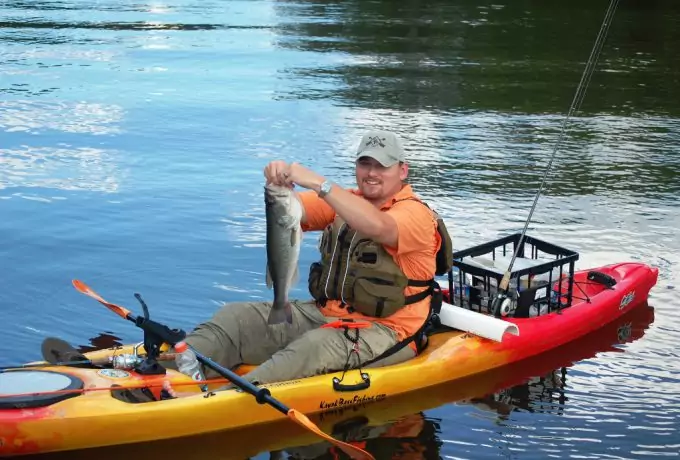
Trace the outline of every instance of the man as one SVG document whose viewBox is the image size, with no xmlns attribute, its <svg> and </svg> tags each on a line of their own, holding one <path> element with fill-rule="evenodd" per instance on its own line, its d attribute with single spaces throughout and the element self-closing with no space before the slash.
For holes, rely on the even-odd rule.
<svg viewBox="0 0 680 460">
<path fill-rule="evenodd" d="M 200 325 L 186 337 L 186 342 L 221 365 L 230 368 L 242 363 L 260 365 L 244 377 L 252 382 L 265 383 L 305 377 L 344 369 L 361 367 L 416 334 L 424 324 L 429 314 L 437 251 L 441 243 L 436 220 L 430 209 L 416 198 L 410 185 L 405 184 L 408 168 L 400 139 L 391 131 L 372 131 L 364 135 L 357 150 L 356 165 L 357 190 L 345 190 L 324 177 L 298 164 L 274 160 L 263 169 L 267 183 L 300 187 L 308 190 L 296 193 L 304 208 L 302 223 L 303 231 L 323 230 L 320 247 L 321 261 L 312 265 L 309 278 L 312 301 L 293 301 L 293 324 L 267 325 L 271 302 L 248 302 L 227 304 L 208 321 Z M 321 327 L 339 319 L 368 322 L 370 327 L 355 330 Z M 412 341 L 397 354 L 397 361 L 415 356 L 416 344 Z"/>
</svg>

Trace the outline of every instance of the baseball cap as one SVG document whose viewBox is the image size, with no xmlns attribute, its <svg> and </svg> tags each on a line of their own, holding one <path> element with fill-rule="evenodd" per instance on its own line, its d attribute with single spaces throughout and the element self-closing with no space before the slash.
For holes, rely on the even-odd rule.
<svg viewBox="0 0 680 460">
<path fill-rule="evenodd" d="M 379 130 L 373 130 L 364 134 L 357 149 L 357 158 L 364 157 L 370 157 L 375 159 L 385 167 L 389 167 L 399 162 L 405 162 L 405 155 L 400 138 L 394 132 Z"/>
</svg>

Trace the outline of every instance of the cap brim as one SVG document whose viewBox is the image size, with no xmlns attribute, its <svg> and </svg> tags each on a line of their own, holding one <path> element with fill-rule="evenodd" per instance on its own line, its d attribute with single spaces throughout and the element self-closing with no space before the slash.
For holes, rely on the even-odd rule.
<svg viewBox="0 0 680 460">
<path fill-rule="evenodd" d="M 380 152 L 374 152 L 366 151 L 358 155 L 357 160 L 359 160 L 362 158 L 370 158 L 374 159 L 380 163 L 384 167 L 390 167 L 398 163 L 399 161 L 385 155 Z"/>
</svg>

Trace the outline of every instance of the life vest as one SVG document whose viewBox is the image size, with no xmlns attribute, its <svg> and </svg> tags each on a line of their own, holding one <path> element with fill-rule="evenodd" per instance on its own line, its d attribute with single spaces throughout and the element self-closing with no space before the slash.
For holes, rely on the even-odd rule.
<svg viewBox="0 0 680 460">
<path fill-rule="evenodd" d="M 435 273 L 438 277 L 448 273 L 453 266 L 453 248 L 452 241 L 442 217 L 426 203 L 415 197 L 409 197 L 394 201 L 396 202 L 410 200 L 415 201 L 424 205 L 432 212 L 437 224 L 437 231 L 439 234 L 441 242 L 440 246 L 436 254 L 436 264 Z"/>
<path fill-rule="evenodd" d="M 405 306 L 423 300 L 434 292 L 435 282 L 434 278 L 423 280 L 408 279 L 389 253 L 384 249 L 383 245 L 351 228 L 340 216 L 336 215 L 334 221 L 326 227 L 321 236 L 319 244 L 321 260 L 311 265 L 308 282 L 310 293 L 315 300 L 323 305 L 326 300 L 339 300 L 350 309 L 368 316 L 382 318 L 390 316 Z M 404 295 L 407 286 L 428 288 L 409 296 Z"/>
</svg>

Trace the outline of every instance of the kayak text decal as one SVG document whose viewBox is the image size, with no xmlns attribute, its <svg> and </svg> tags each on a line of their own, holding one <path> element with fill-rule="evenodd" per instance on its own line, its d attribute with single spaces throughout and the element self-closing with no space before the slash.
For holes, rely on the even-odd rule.
<svg viewBox="0 0 680 460">
<path fill-rule="evenodd" d="M 130 373 L 126 371 L 118 369 L 102 369 L 97 372 L 99 376 L 116 379 L 117 378 L 128 378 L 130 375 Z"/>
<path fill-rule="evenodd" d="M 632 302 L 635 297 L 635 291 L 631 291 L 624 296 L 621 301 L 619 309 L 621 310 L 622 309 Z"/>
<path fill-rule="evenodd" d="M 319 409 L 332 409 L 347 406 L 359 404 L 363 404 L 381 401 L 388 396 L 385 394 L 377 394 L 379 395 L 367 396 L 360 396 L 356 395 L 352 398 L 339 398 L 332 401 L 320 401 Z"/>
</svg>

